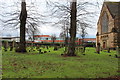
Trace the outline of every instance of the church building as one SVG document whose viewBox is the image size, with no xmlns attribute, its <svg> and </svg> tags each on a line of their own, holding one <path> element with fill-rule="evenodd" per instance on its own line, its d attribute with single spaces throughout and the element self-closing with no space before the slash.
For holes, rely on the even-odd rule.
<svg viewBox="0 0 120 80">
<path fill-rule="evenodd" d="M 102 49 L 115 48 L 116 48 L 117 44 L 117 39 L 118 33 L 120 36 L 120 29 L 119 31 L 120 27 L 119 29 L 120 24 L 119 26 L 120 21 L 120 17 L 118 13 L 119 13 L 119 8 L 120 8 L 119 6 L 120 2 L 104 2 L 103 6 L 102 7 L 102 8 L 98 22 L 97 27 L 98 25 L 97 29 L 96 40 L 96 46 L 98 46 L 98 43 Z"/>
</svg>

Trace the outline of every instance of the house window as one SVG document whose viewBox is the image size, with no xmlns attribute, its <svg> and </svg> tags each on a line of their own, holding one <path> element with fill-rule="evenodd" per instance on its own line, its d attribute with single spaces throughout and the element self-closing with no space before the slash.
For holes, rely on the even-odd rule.
<svg viewBox="0 0 120 80">
<path fill-rule="evenodd" d="M 108 31 L 108 18 L 106 13 L 105 12 L 102 18 L 102 33 L 107 33 Z"/>
</svg>

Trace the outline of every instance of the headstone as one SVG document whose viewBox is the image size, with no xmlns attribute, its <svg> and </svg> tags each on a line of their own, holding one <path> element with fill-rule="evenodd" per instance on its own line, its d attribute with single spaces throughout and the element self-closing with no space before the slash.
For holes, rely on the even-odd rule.
<svg viewBox="0 0 120 80">
<path fill-rule="evenodd" d="M 42 53 L 40 48 L 39 50 L 39 54 L 41 54 Z"/>
<path fill-rule="evenodd" d="M 4 44 L 4 50 L 6 53 L 8 45 L 8 41 L 5 41 Z"/>
<path fill-rule="evenodd" d="M 116 48 L 117 53 L 116 51 L 116 56 L 119 57 L 120 57 L 120 47 L 118 45 Z"/>
<path fill-rule="evenodd" d="M 110 48 L 108 48 L 108 53 L 110 53 Z"/>
<path fill-rule="evenodd" d="M 46 45 L 46 49 L 49 49 L 48 45 L 47 47 Z"/>
<path fill-rule="evenodd" d="M 13 49 L 13 43 L 11 43 L 10 46 L 10 51 L 14 50 Z"/>
<path fill-rule="evenodd" d="M 31 52 L 30 48 L 29 51 L 30 52 Z"/>
<path fill-rule="evenodd" d="M 55 46 L 54 49 L 54 51 L 58 50 L 57 46 Z"/>
<path fill-rule="evenodd" d="M 97 49 L 96 49 L 98 54 L 100 54 L 100 43 L 97 43 Z"/>
<path fill-rule="evenodd" d="M 44 51 L 44 53 L 47 53 L 47 51 Z"/>
</svg>

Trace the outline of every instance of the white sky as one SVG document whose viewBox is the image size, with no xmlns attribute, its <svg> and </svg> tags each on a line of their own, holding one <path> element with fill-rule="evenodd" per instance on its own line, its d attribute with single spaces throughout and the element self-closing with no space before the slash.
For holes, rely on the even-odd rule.
<svg viewBox="0 0 120 80">
<path fill-rule="evenodd" d="M 61 31 L 61 29 L 60 28 L 52 27 L 49 25 L 40 25 L 40 29 L 39 27 L 41 34 L 45 35 L 49 35 L 56 34 L 58 37 Z M 88 34 L 87 37 L 91 38 L 95 37 L 97 30 L 96 32 L 97 26 L 97 22 L 99 17 L 100 9 L 94 8 L 93 10 L 98 12 L 97 16 L 94 17 L 93 20 L 95 23 L 93 23 L 94 27 L 93 25 L 92 29 L 87 29 Z M 19 31 L 17 30 L 12 30 L 12 31 L 8 29 L 2 30 L 2 28 L 0 29 L 1 31 L 0 32 L 4 34 L 1 35 L 6 36 L 4 35 L 9 35 L 9 34 L 13 36 L 19 36 Z M 40 12 L 40 13 L 44 13 L 45 9 L 46 9 L 44 4 L 45 0 L 36 0 L 37 2 L 38 3 L 34 3 L 37 5 Z M 3 2 L 7 4 L 12 4 L 12 1 L 17 1 L 15 0 L 0 0 L 0 3 Z M 27 4 L 29 4 L 29 1 L 36 1 L 34 0 L 26 0 Z M 84 1 L 93 1 L 93 2 L 97 0 L 81 0 Z M 120 1 L 120 0 L 108 0 L 111 1 Z M 0 27 L 4 26 L 2 24 L 1 23 Z M 55 1 L 57 0 L 53 0 L 51 1 Z M 64 0 L 60 0 L 58 1 L 62 1 Z M 10 8 L 9 11 L 11 10 Z M 39 4 L 40 3 L 42 4 Z M 101 5 L 100 6 L 101 8 Z"/>
</svg>

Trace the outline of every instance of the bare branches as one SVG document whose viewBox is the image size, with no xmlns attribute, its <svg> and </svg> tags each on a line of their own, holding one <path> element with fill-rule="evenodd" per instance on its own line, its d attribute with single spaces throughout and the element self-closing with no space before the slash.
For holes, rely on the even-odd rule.
<svg viewBox="0 0 120 80">
<path fill-rule="evenodd" d="M 14 3 L 10 5 L 9 4 L 9 8 L 11 8 L 11 10 L 9 11 L 4 12 L 4 14 L 0 16 L 3 16 L 4 17 L 4 21 L 2 18 L 4 27 L 5 28 L 7 29 L 9 26 L 9 30 L 10 28 L 13 29 L 18 29 L 19 27 L 20 22 L 19 18 L 20 14 L 20 4 L 22 4 L 18 1 L 14 1 Z M 35 9 L 37 9 L 35 3 L 34 5 L 34 1 L 33 3 L 32 1 L 30 5 L 26 5 L 27 9 L 28 17 L 27 15 L 27 20 L 26 24 L 27 22 L 26 26 L 27 30 L 26 32 L 30 33 L 29 34 L 33 31 L 37 29 L 39 28 L 36 28 L 41 26 L 38 24 L 42 24 L 46 23 L 44 20 L 45 15 L 44 17 L 44 15 L 39 13 L 40 12 Z"/>
<path fill-rule="evenodd" d="M 104 0 L 99 0 L 98 2 L 98 0 L 94 2 L 88 1 L 85 2 L 85 1 L 78 0 L 77 9 L 77 29 L 76 29 L 78 34 L 83 38 L 85 38 L 85 37 L 88 33 L 87 34 L 87 29 L 92 28 L 94 28 L 92 27 L 96 25 L 94 24 L 96 20 L 93 20 L 93 18 L 99 14 L 98 12 L 98 8 L 100 8 L 101 1 L 102 1 Z M 62 29 L 61 33 L 59 34 L 63 37 L 66 37 L 67 32 L 69 32 L 70 24 L 70 16 L 71 18 L 70 11 L 70 2 L 67 2 L 63 4 L 58 1 L 59 2 L 51 2 L 47 3 L 49 4 L 48 8 L 49 8 L 51 15 L 50 13 L 51 18 L 56 18 L 52 24 L 53 24 L 53 26 L 57 27 L 61 27 Z"/>
</svg>

